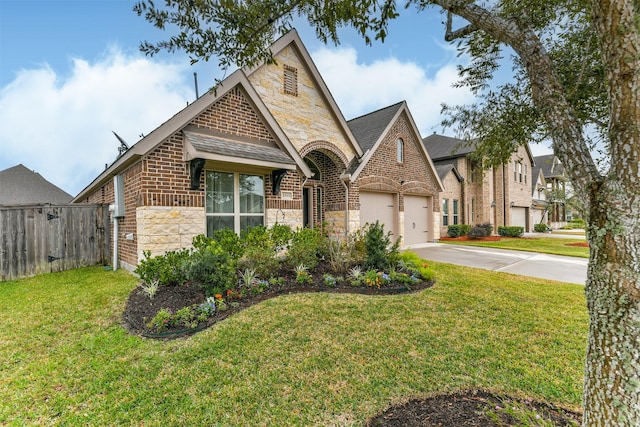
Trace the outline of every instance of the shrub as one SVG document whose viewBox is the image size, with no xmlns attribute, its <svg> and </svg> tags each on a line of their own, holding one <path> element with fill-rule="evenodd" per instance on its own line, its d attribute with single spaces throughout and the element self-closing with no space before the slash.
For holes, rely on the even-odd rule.
<svg viewBox="0 0 640 427">
<path fill-rule="evenodd" d="M 189 279 L 204 290 L 206 295 L 210 296 L 218 292 L 234 288 L 236 284 L 236 273 L 237 261 L 215 240 L 209 239 L 207 246 L 199 246 L 199 249 L 192 253 L 188 263 L 188 275 Z"/>
<path fill-rule="evenodd" d="M 452 238 L 455 238 L 461 236 L 461 230 L 459 225 L 449 225 L 447 231 L 447 235 Z"/>
<path fill-rule="evenodd" d="M 471 228 L 471 225 L 467 224 L 461 224 L 459 225 L 460 229 L 460 236 L 464 236 L 468 234 Z"/>
<path fill-rule="evenodd" d="M 534 224 L 534 231 L 538 233 L 543 233 L 547 232 L 547 225 L 545 224 L 539 223 L 541 224 Z"/>
<path fill-rule="evenodd" d="M 365 233 L 365 240 L 366 258 L 364 264 L 365 268 L 370 269 L 383 270 L 387 270 L 398 262 L 399 258 L 399 250 L 400 238 L 392 246 L 391 241 L 391 232 L 384 233 L 384 225 L 377 222 L 369 225 Z"/>
<path fill-rule="evenodd" d="M 498 233 L 500 236 L 513 237 L 521 237 L 524 233 L 524 227 L 518 226 L 499 226 L 498 229 Z"/>
<path fill-rule="evenodd" d="M 276 223 L 269 230 L 272 240 L 275 246 L 276 254 L 284 250 L 288 247 L 293 234 L 290 226 Z"/>
<path fill-rule="evenodd" d="M 276 257 L 276 246 L 267 228 L 263 226 L 251 228 L 241 233 L 241 238 L 244 249 L 244 254 L 240 262 L 243 269 L 252 269 L 260 277 L 271 277 L 276 273 L 279 267 L 279 261 Z"/>
<path fill-rule="evenodd" d="M 321 244 L 321 241 L 324 239 L 319 231 L 315 229 L 306 228 L 302 228 L 293 233 L 289 247 L 286 262 L 288 265 L 294 268 L 299 265 L 304 265 L 308 268 L 314 268 L 318 261 L 318 248 Z"/>
<path fill-rule="evenodd" d="M 489 235 L 486 228 L 481 226 L 482 225 L 477 225 L 470 230 L 468 235 L 470 239 L 483 239 Z"/>
<path fill-rule="evenodd" d="M 179 285 L 184 284 L 187 280 L 188 276 L 186 270 L 186 266 L 190 253 L 190 249 L 185 249 L 178 251 L 170 251 L 162 255 L 151 257 L 151 251 L 143 251 L 144 258 L 138 265 L 134 271 L 140 278 L 143 282 L 149 285 L 157 281 L 160 286 Z"/>
<path fill-rule="evenodd" d="M 213 232 L 211 239 L 216 241 L 221 247 L 224 250 L 229 254 L 231 258 L 235 259 L 239 259 L 243 256 L 244 252 L 244 248 L 241 241 L 239 236 L 231 229 L 220 229 Z M 194 242 L 194 248 L 196 245 Z"/>
</svg>

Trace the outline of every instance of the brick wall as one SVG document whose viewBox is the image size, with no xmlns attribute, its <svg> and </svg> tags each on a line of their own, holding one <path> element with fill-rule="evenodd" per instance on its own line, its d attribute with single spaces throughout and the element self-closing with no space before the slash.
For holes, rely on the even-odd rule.
<svg viewBox="0 0 640 427">
<path fill-rule="evenodd" d="M 188 165 L 183 159 L 183 136 L 180 131 L 169 137 L 135 164 L 122 172 L 125 189 L 125 216 L 120 222 L 119 248 L 121 261 L 132 266 L 137 265 L 143 250 L 149 249 L 155 253 L 187 246 L 192 236 L 207 231 L 204 216 L 204 172 L 201 177 L 200 190 L 190 190 L 190 178 Z M 199 127 L 238 136 L 264 141 L 275 142 L 274 138 L 255 112 L 241 88 L 235 88 L 189 123 Z M 266 214 L 267 220 L 276 216 L 273 212 L 279 209 L 300 210 L 302 206 L 301 176 L 290 170 L 281 182 L 281 190 L 293 192 L 293 200 L 282 200 L 280 195 L 273 195 L 270 173 L 265 175 Z M 88 203 L 113 203 L 113 182 L 109 181 L 86 198 Z M 159 236 L 157 223 L 159 217 L 169 225 L 160 228 L 166 231 L 166 236 Z M 176 224 L 187 217 L 188 231 Z M 126 234 L 133 234 L 135 240 L 125 240 Z M 205 168 L 211 169 L 209 164 Z"/>
</svg>

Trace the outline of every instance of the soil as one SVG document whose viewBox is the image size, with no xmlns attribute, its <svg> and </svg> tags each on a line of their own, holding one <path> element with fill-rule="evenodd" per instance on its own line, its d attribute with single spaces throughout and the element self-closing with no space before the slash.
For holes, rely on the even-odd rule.
<svg viewBox="0 0 640 427">
<path fill-rule="evenodd" d="M 391 407 L 384 412 L 367 421 L 366 426 L 374 427 L 437 427 L 497 427 L 521 425 L 510 415 L 495 408 L 506 408 L 517 402 L 519 407 L 524 408 L 550 422 L 555 427 L 580 425 L 581 415 L 568 410 L 541 403 L 504 396 L 484 391 L 473 390 L 410 400 L 403 404 Z M 337 283 L 335 287 L 327 287 L 322 280 L 322 275 L 329 271 L 328 266 L 321 264 L 311 272 L 315 282 L 306 286 L 300 286 L 292 281 L 270 287 L 262 293 L 250 294 L 234 300 L 227 311 L 219 311 L 207 322 L 190 329 L 176 328 L 157 333 L 146 327 L 145 323 L 155 315 L 161 308 L 171 308 L 174 312 L 183 307 L 201 303 L 205 300 L 205 292 L 192 285 L 172 286 L 161 286 L 152 300 L 139 286 L 133 290 L 129 296 L 123 315 L 123 324 L 131 333 L 153 339 L 168 340 L 188 336 L 203 330 L 237 312 L 262 301 L 284 294 L 310 292 L 356 293 L 374 295 L 385 295 L 415 292 L 431 287 L 434 282 L 424 282 L 408 287 L 400 283 L 392 283 L 381 288 L 355 287 L 345 283 Z M 281 272 L 284 276 L 295 277 L 294 272 Z M 490 418 L 489 413 L 498 414 Z"/>
<path fill-rule="evenodd" d="M 589 247 L 589 243 L 587 242 L 574 242 L 576 243 L 571 243 L 565 244 L 568 246 L 585 247 Z"/>
<path fill-rule="evenodd" d="M 123 324 L 131 333 L 149 338 L 166 340 L 188 336 L 205 329 L 229 316 L 264 300 L 285 294 L 311 292 L 353 293 L 373 295 L 389 295 L 416 292 L 431 287 L 434 283 L 429 281 L 408 285 L 397 282 L 392 282 L 379 288 L 375 287 L 355 287 L 346 282 L 330 287 L 324 283 L 323 275 L 327 273 L 335 275 L 329 267 L 328 263 L 319 263 L 317 267 L 309 271 L 314 281 L 307 285 L 299 285 L 292 279 L 296 276 L 294 271 L 283 269 L 278 273 L 278 277 L 288 278 L 282 285 L 271 285 L 261 293 L 246 293 L 240 298 L 224 298 L 228 303 L 228 309 L 224 311 L 218 311 L 205 323 L 200 324 L 194 328 L 185 328 L 180 325 L 160 332 L 156 332 L 147 327 L 146 323 L 155 316 L 160 309 L 168 308 L 174 313 L 181 308 L 204 302 L 206 298 L 205 294 L 199 287 L 187 284 L 178 286 L 160 286 L 153 299 L 150 299 L 140 286 L 133 290 L 129 296 L 123 315 Z"/>
<path fill-rule="evenodd" d="M 540 425 L 531 423 L 523 424 L 522 418 L 518 419 L 511 415 L 510 408 L 519 407 L 518 414 L 528 413 L 534 420 L 545 420 L 552 425 L 557 427 L 566 426 L 579 426 L 582 418 L 581 414 L 565 409 L 527 399 L 519 399 L 480 390 L 470 390 L 424 398 L 414 399 L 406 403 L 392 407 L 371 419 L 366 423 L 367 427 L 494 427 L 530 425 Z"/>
</svg>

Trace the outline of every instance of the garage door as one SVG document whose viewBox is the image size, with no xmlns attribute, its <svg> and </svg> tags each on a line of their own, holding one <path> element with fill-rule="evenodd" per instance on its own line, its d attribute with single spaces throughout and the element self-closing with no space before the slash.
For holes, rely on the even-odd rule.
<svg viewBox="0 0 640 427">
<path fill-rule="evenodd" d="M 515 207 L 511 209 L 511 226 L 520 226 L 524 228 L 526 232 L 527 216 L 527 208 L 519 207 Z"/>
<path fill-rule="evenodd" d="M 429 198 L 422 196 L 404 196 L 404 214 L 405 220 L 404 225 L 405 227 L 403 239 L 403 244 L 408 245 L 427 242 L 429 238 L 428 234 L 429 230 Z"/>
<path fill-rule="evenodd" d="M 384 225 L 384 230 L 392 232 L 394 236 L 397 236 L 396 224 L 397 210 L 396 195 L 392 193 L 360 192 L 360 217 L 361 227 L 368 223 L 373 224 L 377 221 Z"/>
</svg>

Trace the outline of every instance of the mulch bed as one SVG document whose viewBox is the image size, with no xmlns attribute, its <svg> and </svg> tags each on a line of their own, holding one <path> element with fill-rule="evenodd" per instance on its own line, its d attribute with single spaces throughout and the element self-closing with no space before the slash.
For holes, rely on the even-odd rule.
<svg viewBox="0 0 640 427">
<path fill-rule="evenodd" d="M 535 420 L 546 420 L 556 427 L 573 426 L 579 426 L 583 416 L 576 412 L 528 399 L 520 399 L 480 390 L 470 390 L 424 398 L 414 399 L 406 403 L 394 406 L 366 422 L 366 427 L 492 427 L 519 426 L 524 424 L 503 409 L 515 406 L 526 410 Z"/>
<path fill-rule="evenodd" d="M 587 242 L 577 242 L 573 243 L 569 243 L 565 245 L 567 246 L 584 247 L 589 247 L 589 243 Z"/>
<path fill-rule="evenodd" d="M 205 302 L 205 295 L 203 291 L 192 285 L 170 286 L 160 286 L 153 300 L 139 287 L 133 290 L 129 296 L 122 318 L 124 326 L 130 333 L 148 338 L 167 340 L 188 336 L 205 329 L 235 313 L 262 301 L 285 294 L 319 292 L 376 295 L 389 295 L 416 292 L 433 286 L 433 282 L 427 281 L 408 286 L 401 283 L 390 283 L 380 288 L 370 287 L 355 287 L 348 284 L 337 283 L 334 288 L 326 286 L 323 280 L 323 273 L 332 273 L 327 263 L 319 263 L 317 267 L 310 271 L 314 280 L 311 284 L 304 286 L 297 284 L 293 279 L 296 274 L 292 271 L 283 270 L 277 276 L 291 278 L 282 285 L 272 285 L 262 293 L 245 295 L 240 299 L 233 300 L 235 307 L 229 304 L 226 311 L 218 311 L 205 323 L 200 324 L 195 328 L 176 327 L 159 332 L 155 332 L 147 327 L 146 323 L 155 316 L 158 311 L 163 308 L 169 308 L 174 312 L 184 307 Z"/>
</svg>

